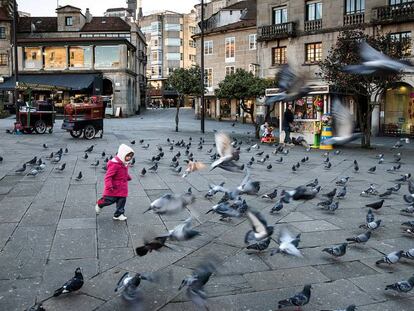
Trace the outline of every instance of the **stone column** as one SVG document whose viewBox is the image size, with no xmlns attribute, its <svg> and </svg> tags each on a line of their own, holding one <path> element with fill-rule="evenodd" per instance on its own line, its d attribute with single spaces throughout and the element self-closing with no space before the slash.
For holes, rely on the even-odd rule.
<svg viewBox="0 0 414 311">
<path fill-rule="evenodd" d="M 236 119 L 237 109 L 237 100 L 233 99 L 231 99 L 230 104 L 231 109 L 230 113 L 232 121 L 234 118 L 234 120 Z"/>
<path fill-rule="evenodd" d="M 219 121 L 220 117 L 220 113 L 221 113 L 220 107 L 221 109 L 220 103 L 221 105 L 220 100 L 221 99 L 216 99 L 216 117 Z"/>
<path fill-rule="evenodd" d="M 64 46 L 66 50 L 66 62 L 64 70 L 69 70 L 70 55 L 69 54 L 69 46 L 67 45 Z"/>
<path fill-rule="evenodd" d="M 380 106 L 376 104 L 372 112 L 372 121 L 371 128 L 372 136 L 378 136 L 380 128 Z"/>
</svg>

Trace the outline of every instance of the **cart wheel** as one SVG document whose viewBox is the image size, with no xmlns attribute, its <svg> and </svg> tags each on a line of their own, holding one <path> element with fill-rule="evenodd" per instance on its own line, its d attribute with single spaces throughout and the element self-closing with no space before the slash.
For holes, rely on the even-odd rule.
<svg viewBox="0 0 414 311">
<path fill-rule="evenodd" d="M 96 130 L 94 126 L 92 125 L 87 125 L 84 129 L 84 138 L 88 140 L 90 140 L 94 138 L 96 134 Z"/>
<path fill-rule="evenodd" d="M 70 131 L 70 135 L 74 138 L 78 138 L 82 135 L 83 131 L 84 130 L 79 130 L 75 131 Z"/>
<path fill-rule="evenodd" d="M 35 126 L 34 128 L 37 134 L 43 134 L 45 133 L 47 128 L 45 122 L 43 120 L 39 120 L 35 122 Z"/>
</svg>

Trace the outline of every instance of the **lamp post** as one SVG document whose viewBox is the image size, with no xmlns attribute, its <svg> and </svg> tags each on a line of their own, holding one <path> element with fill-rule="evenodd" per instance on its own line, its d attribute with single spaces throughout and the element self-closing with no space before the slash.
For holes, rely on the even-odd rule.
<svg viewBox="0 0 414 311">
<path fill-rule="evenodd" d="M 13 0 L 13 38 L 14 58 L 14 66 L 15 82 L 14 97 L 16 109 L 16 121 L 18 121 L 19 115 L 18 111 L 19 107 L 17 106 L 18 94 L 18 87 L 17 89 L 18 83 L 18 58 L 17 37 L 17 21 L 18 17 L 17 2 L 16 0 Z"/>
<path fill-rule="evenodd" d="M 201 93 L 201 132 L 205 134 L 205 110 L 204 89 L 205 85 L 204 76 L 204 0 L 201 0 L 201 83 L 202 89 L 201 87 L 202 92 Z"/>
</svg>

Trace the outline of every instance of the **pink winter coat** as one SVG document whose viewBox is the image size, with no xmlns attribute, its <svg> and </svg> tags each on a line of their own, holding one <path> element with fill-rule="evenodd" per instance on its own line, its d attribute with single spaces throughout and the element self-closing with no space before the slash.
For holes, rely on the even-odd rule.
<svg viewBox="0 0 414 311">
<path fill-rule="evenodd" d="M 131 148 L 123 144 L 119 148 L 118 152 L 116 157 L 109 161 L 107 165 L 107 171 L 104 178 L 104 187 L 103 196 L 122 197 L 128 197 L 128 181 L 132 180 L 128 172 L 128 164 L 125 160 L 125 156 L 129 153 L 134 151 Z"/>
</svg>

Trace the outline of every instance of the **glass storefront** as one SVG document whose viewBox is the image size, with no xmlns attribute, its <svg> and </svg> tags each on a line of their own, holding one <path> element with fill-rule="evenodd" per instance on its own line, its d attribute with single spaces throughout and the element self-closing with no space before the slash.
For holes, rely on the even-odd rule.
<svg viewBox="0 0 414 311">
<path fill-rule="evenodd" d="M 42 69 L 42 55 L 41 48 L 35 47 L 25 47 L 24 49 L 23 47 L 24 62 L 23 60 L 24 69 Z"/>
<path fill-rule="evenodd" d="M 400 84 L 395 87 L 387 89 L 385 95 L 385 102 L 381 114 L 383 121 L 383 130 L 384 134 L 406 134 L 413 133 L 414 129 L 414 89 L 407 84 Z"/>
<path fill-rule="evenodd" d="M 67 60 L 66 47 L 45 47 L 44 50 L 44 68 L 47 69 L 65 69 L 67 64 Z"/>
<path fill-rule="evenodd" d="M 306 120 L 312 120 L 317 119 L 317 106 L 322 104 L 321 111 L 323 108 L 323 99 L 321 95 L 316 95 L 312 96 L 307 96 L 294 101 L 294 113 L 295 119 Z"/>
<path fill-rule="evenodd" d="M 120 46 L 96 46 L 95 49 L 95 67 L 98 68 L 119 68 L 120 66 Z"/>
<path fill-rule="evenodd" d="M 69 49 L 69 67 L 72 68 L 91 68 L 92 66 L 92 47 L 88 46 L 71 46 Z"/>
</svg>

